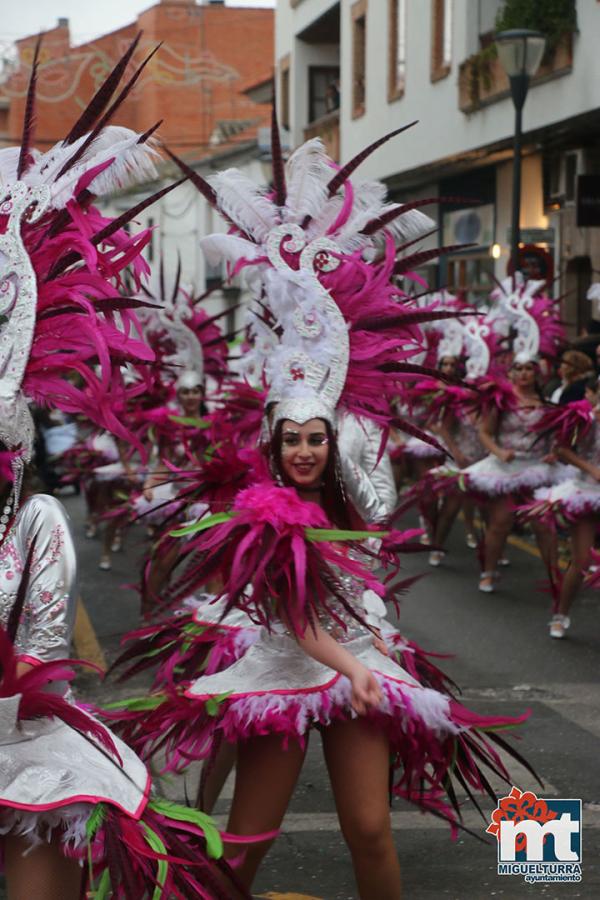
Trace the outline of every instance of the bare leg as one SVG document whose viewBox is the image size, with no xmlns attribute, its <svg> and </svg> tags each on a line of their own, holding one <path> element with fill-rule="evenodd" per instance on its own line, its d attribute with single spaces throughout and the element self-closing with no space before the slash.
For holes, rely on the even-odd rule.
<svg viewBox="0 0 600 900">
<path fill-rule="evenodd" d="M 292 739 L 284 750 L 281 736 L 268 735 L 251 738 L 238 744 L 238 756 L 235 789 L 227 829 L 231 834 L 249 836 L 278 829 L 282 822 L 304 761 L 305 749 Z M 272 842 L 264 841 L 248 845 L 243 862 L 235 871 L 244 885 L 250 888 L 260 864 Z M 225 845 L 225 856 L 229 859 L 239 856 L 240 846 L 233 844 Z"/>
<path fill-rule="evenodd" d="M 555 531 L 547 526 L 540 523 L 532 523 L 532 528 L 534 532 L 540 553 L 543 561 L 549 573 L 556 572 L 558 565 L 558 543 Z"/>
<path fill-rule="evenodd" d="M 425 521 L 427 526 L 427 532 L 430 540 L 433 540 L 438 514 L 438 503 L 437 498 L 432 499 L 428 496 L 419 500 L 419 510 Z M 414 470 L 417 482 L 422 481 L 426 474 L 440 462 L 436 459 L 422 458 L 414 458 Z"/>
<path fill-rule="evenodd" d="M 486 575 L 482 577 L 481 583 L 492 583 L 492 574 L 496 568 L 514 520 L 514 514 L 512 508 L 512 498 L 508 496 L 492 500 L 489 505 L 489 516 L 485 536 L 485 571 Z"/>
<path fill-rule="evenodd" d="M 461 494 L 457 493 L 452 493 L 445 497 L 438 515 L 436 529 L 434 537 L 434 544 L 441 547 L 445 544 L 455 519 L 460 509 L 463 498 Z"/>
<path fill-rule="evenodd" d="M 571 529 L 571 561 L 563 580 L 559 603 L 559 614 L 568 615 L 574 600 L 582 584 L 584 572 L 589 562 L 589 555 L 595 539 L 596 523 L 593 519 L 582 519 L 573 525 Z"/>
<path fill-rule="evenodd" d="M 176 544 L 166 550 L 158 544 L 152 554 L 149 571 L 143 586 L 142 597 L 142 614 L 147 617 L 159 602 L 162 591 L 178 561 L 180 553 L 180 547 Z"/>
<path fill-rule="evenodd" d="M 5 871 L 9 900 L 76 900 L 80 897 L 82 878 L 82 870 L 78 862 L 64 857 L 60 851 L 58 841 L 54 840 L 49 843 L 44 842 L 24 856 L 30 845 L 24 838 L 8 836 L 4 839 Z"/>
<path fill-rule="evenodd" d="M 475 519 L 475 511 L 476 505 L 474 500 L 469 497 L 465 497 L 462 504 L 462 508 L 464 519 L 466 534 L 476 534 Z"/>
<path fill-rule="evenodd" d="M 237 752 L 237 745 L 229 742 L 224 741 L 219 748 L 205 783 L 203 792 L 201 792 L 202 782 L 202 775 L 198 791 L 196 806 L 206 813 L 211 814 L 220 795 L 226 781 L 236 762 Z"/>
<path fill-rule="evenodd" d="M 363 900 L 400 900 L 401 892 L 400 867 L 392 835 L 388 794 L 389 782 L 389 743 L 384 733 L 371 723 L 360 718 L 351 721 L 336 723 L 325 728 L 322 733 L 324 751 L 342 832 L 351 853 L 359 897 Z"/>
</svg>

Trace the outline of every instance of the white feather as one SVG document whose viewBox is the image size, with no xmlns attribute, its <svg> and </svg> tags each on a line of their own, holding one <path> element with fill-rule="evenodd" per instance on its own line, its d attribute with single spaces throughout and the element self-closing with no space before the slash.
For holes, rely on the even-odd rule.
<svg viewBox="0 0 600 900">
<path fill-rule="evenodd" d="M 98 195 L 105 195 L 133 184 L 157 177 L 156 162 L 160 155 L 150 141 L 139 145 L 139 134 L 127 128 L 111 126 L 102 131 L 75 165 L 56 181 L 58 173 L 87 138 L 82 137 L 72 145 L 65 147 L 58 145 L 38 159 L 36 163 L 28 172 L 25 180 L 30 184 L 47 184 L 51 186 L 53 207 L 62 208 L 72 196 L 79 178 L 88 171 L 112 158 L 113 162 L 90 183 L 89 190 Z"/>
<path fill-rule="evenodd" d="M 396 244 L 400 244 L 414 239 L 437 227 L 437 223 L 430 217 L 418 210 L 414 208 L 399 216 L 384 228 L 393 235 Z M 383 231 L 372 236 L 377 241 L 381 239 Z"/>
<path fill-rule="evenodd" d="M 337 194 L 328 200 L 327 200 L 319 215 L 311 222 L 307 229 L 307 235 L 311 240 L 317 237 L 324 236 L 330 227 L 336 220 L 339 214 L 343 204 L 343 195 Z"/>
<path fill-rule="evenodd" d="M 254 259 L 262 253 L 256 245 L 244 238 L 234 235 L 215 233 L 200 239 L 200 246 L 209 265 L 216 266 L 223 260 L 236 264 L 241 258 Z"/>
<path fill-rule="evenodd" d="M 317 217 L 323 208 L 328 196 L 327 185 L 334 173 L 323 144 L 320 138 L 313 138 L 296 149 L 286 164 L 287 195 L 286 200 L 286 220 L 290 222 L 301 223 L 305 216 Z"/>
<path fill-rule="evenodd" d="M 278 216 L 276 208 L 265 195 L 264 190 L 255 185 L 248 177 L 238 170 L 234 169 L 228 169 L 213 176 L 210 181 L 217 195 L 219 206 L 228 217 L 245 232 L 253 237 L 259 243 L 266 239 L 268 232 L 278 224 Z"/>
</svg>

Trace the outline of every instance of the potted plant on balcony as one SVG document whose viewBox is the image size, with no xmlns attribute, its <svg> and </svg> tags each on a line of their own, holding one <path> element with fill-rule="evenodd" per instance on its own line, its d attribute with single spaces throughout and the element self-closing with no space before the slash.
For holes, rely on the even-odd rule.
<svg viewBox="0 0 600 900">
<path fill-rule="evenodd" d="M 541 32 L 546 37 L 546 51 L 536 79 L 569 70 L 572 63 L 572 37 L 577 28 L 576 0 L 507 0 L 497 14 L 495 26 L 497 32 L 518 28 L 526 28 Z M 472 112 L 488 101 L 499 98 L 508 90 L 508 82 L 502 68 L 497 61 L 496 46 L 490 33 L 487 45 L 460 65 L 459 86 L 459 106 L 463 112 Z"/>
</svg>

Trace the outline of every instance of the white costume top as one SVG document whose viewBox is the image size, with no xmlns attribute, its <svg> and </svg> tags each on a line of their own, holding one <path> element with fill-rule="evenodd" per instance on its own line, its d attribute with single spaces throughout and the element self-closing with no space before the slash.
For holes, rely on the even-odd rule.
<svg viewBox="0 0 600 900">
<path fill-rule="evenodd" d="M 58 719 L 44 718 L 18 721 L 17 716 L 19 699 L 18 695 L 0 700 L 0 834 L 18 824 L 24 812 L 37 814 L 46 822 L 52 810 L 73 808 L 73 817 L 82 821 L 82 804 L 108 803 L 136 818 L 143 813 L 150 787 L 150 780 L 144 764 L 122 741 L 112 735 L 123 765 L 94 743 Z M 62 505 L 53 497 L 38 494 L 30 497 L 22 504 L 0 549 L 0 624 L 6 626 L 17 594 L 30 548 L 35 541 L 23 610 L 17 634 L 16 647 L 20 656 L 32 664 L 68 657 L 76 606 L 76 559 L 68 521 Z"/>
<path fill-rule="evenodd" d="M 349 413 L 340 417 L 338 436 L 338 445 L 345 484 L 359 512 L 367 522 L 374 522 L 391 514 L 397 503 L 397 492 L 388 452 L 386 448 L 378 460 L 382 430 L 371 420 L 364 418 L 360 419 Z"/>
</svg>

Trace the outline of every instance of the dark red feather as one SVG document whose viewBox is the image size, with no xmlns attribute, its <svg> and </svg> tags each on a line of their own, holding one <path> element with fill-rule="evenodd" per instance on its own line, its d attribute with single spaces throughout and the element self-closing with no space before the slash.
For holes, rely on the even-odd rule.
<svg viewBox="0 0 600 900">
<path fill-rule="evenodd" d="M 20 179 L 24 173 L 29 167 L 32 161 L 30 150 L 34 124 L 35 106 L 35 102 L 39 56 L 41 46 L 42 36 L 40 33 L 36 42 L 28 88 L 25 109 L 20 151 L 17 170 L 17 178 Z"/>
<path fill-rule="evenodd" d="M 141 31 L 134 39 L 129 47 L 99 88 L 62 143 L 70 145 L 91 130 L 105 109 L 118 85 L 129 62 L 139 43 L 141 36 Z"/>
<path fill-rule="evenodd" d="M 163 146 L 164 151 L 202 194 L 211 206 L 216 209 L 218 205 L 215 191 L 207 181 L 193 169 L 182 160 L 167 147 Z"/>
<path fill-rule="evenodd" d="M 114 114 L 131 91 L 146 66 L 161 46 L 159 43 L 144 60 L 136 70 L 107 111 L 103 114 L 86 139 L 74 154 L 65 163 L 56 177 L 56 181 L 74 166 L 85 153 L 101 131 L 108 123 Z"/>
<path fill-rule="evenodd" d="M 410 255 L 396 262 L 393 271 L 395 275 L 402 274 L 426 263 L 440 256 L 449 254 L 458 251 L 462 251 L 477 246 L 476 242 L 444 246 L 418 252 Z"/>
<path fill-rule="evenodd" d="M 331 180 L 328 185 L 328 189 L 329 197 L 334 196 L 337 191 L 352 174 L 361 163 L 378 148 L 392 138 L 412 127 L 419 121 L 415 120 L 407 125 L 390 132 L 371 144 L 349 161 L 346 165 L 341 168 Z"/>
<path fill-rule="evenodd" d="M 453 318 L 461 318 L 465 316 L 476 315 L 482 316 L 483 313 L 473 310 L 458 311 L 454 310 L 430 310 L 424 309 L 408 313 L 385 317 L 366 317 L 353 324 L 352 330 L 383 330 L 391 328 L 420 324 L 427 322 Z"/>
<path fill-rule="evenodd" d="M 273 98 L 272 108 L 271 129 L 271 144 L 273 183 L 275 191 L 275 202 L 278 207 L 283 207 L 286 199 L 286 189 L 284 167 L 281 145 L 279 127 L 277 119 L 275 98 Z"/>
<path fill-rule="evenodd" d="M 455 204 L 468 202 L 474 204 L 479 201 L 468 200 L 458 197 L 433 197 L 416 200 L 405 204 L 401 204 L 396 207 L 389 210 L 382 215 L 372 220 L 362 229 L 361 233 L 367 235 L 371 235 L 380 230 L 400 216 L 412 210 L 436 203 L 442 204 L 447 203 Z"/>
</svg>

